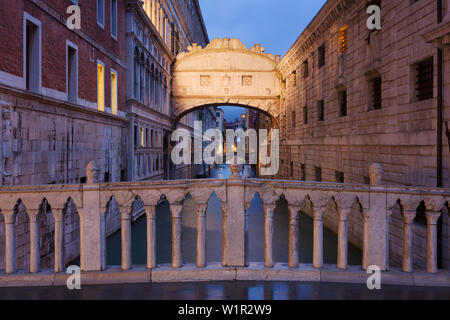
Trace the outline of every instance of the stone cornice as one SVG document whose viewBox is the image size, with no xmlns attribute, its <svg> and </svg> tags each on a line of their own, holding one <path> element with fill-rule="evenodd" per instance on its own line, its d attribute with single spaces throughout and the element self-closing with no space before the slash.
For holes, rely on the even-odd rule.
<svg viewBox="0 0 450 320">
<path fill-rule="evenodd" d="M 450 21 L 448 21 L 437 25 L 436 27 L 421 36 L 425 39 L 425 41 L 429 43 L 433 43 L 435 47 L 441 47 L 450 46 Z"/>
<path fill-rule="evenodd" d="M 328 0 L 326 4 L 321 9 L 317 15 L 313 19 L 300 36 L 288 51 L 282 59 L 279 65 L 279 69 L 282 74 L 286 75 L 291 73 L 299 63 L 302 53 L 312 47 L 332 25 L 343 13 L 346 10 L 350 8 L 353 4 L 357 2 L 356 0 Z"/>
<path fill-rule="evenodd" d="M 4 93 L 9 95 L 13 97 L 24 99 L 33 100 L 40 103 L 51 106 L 56 107 L 56 109 L 52 109 L 51 114 L 58 115 L 56 112 L 59 107 L 61 110 L 74 111 L 88 115 L 88 117 L 84 116 L 79 116 L 71 115 L 72 118 L 78 118 L 82 120 L 90 121 L 94 122 L 105 123 L 104 119 L 115 121 L 122 122 L 125 127 L 128 123 L 128 119 L 108 113 L 82 106 L 69 103 L 65 101 L 50 98 L 37 94 L 31 93 L 27 91 L 12 88 L 0 85 L 0 93 Z M 40 112 L 46 112 L 46 111 L 34 108 L 32 105 L 28 108 Z M 27 106 L 21 106 L 12 104 L 14 106 L 22 108 L 27 108 Z M 98 120 L 97 117 L 101 117 Z"/>
</svg>

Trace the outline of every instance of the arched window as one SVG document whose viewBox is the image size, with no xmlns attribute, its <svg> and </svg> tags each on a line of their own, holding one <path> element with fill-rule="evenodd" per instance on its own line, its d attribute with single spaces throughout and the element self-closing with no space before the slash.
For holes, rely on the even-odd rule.
<svg viewBox="0 0 450 320">
<path fill-rule="evenodd" d="M 152 64 L 150 72 L 151 72 L 150 77 L 151 77 L 150 88 L 150 103 L 153 108 L 155 104 L 155 69 L 153 64 Z"/>
<path fill-rule="evenodd" d="M 146 70 L 145 93 L 145 104 L 148 105 L 149 105 L 149 101 L 150 87 L 150 72 L 149 61 L 147 58 L 146 65 Z"/>
<path fill-rule="evenodd" d="M 145 71 L 144 67 L 145 63 L 145 58 L 143 54 L 141 54 L 140 65 L 141 65 L 140 70 L 141 68 L 140 77 L 140 93 L 139 100 L 142 102 L 144 102 L 145 98 L 145 92 L 144 94 L 145 84 Z"/>
<path fill-rule="evenodd" d="M 139 99 L 139 81 L 140 77 L 139 72 L 139 52 L 138 48 L 135 49 L 134 58 L 134 97 L 135 99 Z"/>
</svg>

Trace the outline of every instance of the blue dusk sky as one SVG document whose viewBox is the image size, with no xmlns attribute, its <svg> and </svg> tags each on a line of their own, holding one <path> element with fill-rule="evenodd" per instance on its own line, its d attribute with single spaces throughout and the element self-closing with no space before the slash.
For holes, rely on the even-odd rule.
<svg viewBox="0 0 450 320">
<path fill-rule="evenodd" d="M 210 40 L 217 38 L 238 38 L 249 48 L 258 42 L 266 49 L 265 52 L 283 56 L 289 49 L 302 32 L 324 4 L 327 0 L 270 0 L 228 0 L 224 1 L 210 0 L 199 0 L 204 19 Z M 233 120 L 245 111 L 245 108 L 227 107 L 223 107 L 225 114 L 226 120 Z"/>
</svg>

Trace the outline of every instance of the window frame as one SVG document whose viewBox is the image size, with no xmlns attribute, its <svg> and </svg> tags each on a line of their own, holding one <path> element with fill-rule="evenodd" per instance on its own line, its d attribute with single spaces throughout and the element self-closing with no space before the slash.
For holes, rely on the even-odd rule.
<svg viewBox="0 0 450 320">
<path fill-rule="evenodd" d="M 77 104 L 78 103 L 79 91 L 79 50 L 77 45 L 68 40 L 66 40 L 66 89 L 67 101 L 71 103 Z M 75 85 L 75 101 L 71 101 L 70 99 L 69 92 L 69 48 L 73 49 L 75 52 L 76 61 L 75 74 L 75 80 L 76 78 Z"/>
<path fill-rule="evenodd" d="M 106 106 L 106 84 L 105 80 L 106 74 L 106 70 L 105 63 L 99 60 L 97 60 L 97 65 L 96 63 L 97 71 L 97 111 L 104 112 L 105 112 Z M 102 66 L 103 68 L 103 110 L 100 109 L 99 98 L 100 98 L 99 94 L 100 90 L 99 85 L 99 66 Z"/>
<path fill-rule="evenodd" d="M 97 10 L 96 15 L 97 25 L 103 29 L 104 31 L 105 27 L 105 19 L 106 21 L 105 12 L 105 0 L 97 0 L 96 2 Z M 102 3 L 103 8 L 102 9 L 103 14 L 102 21 L 99 21 L 99 1 L 103 2 Z"/>
<path fill-rule="evenodd" d="M 111 37 L 115 40 L 117 41 L 118 39 L 118 0 L 111 0 L 110 5 L 111 3 L 110 25 L 111 33 Z M 113 19 L 113 10 L 115 6 L 115 19 Z M 115 30 L 113 28 L 113 24 L 115 21 Z M 113 31 L 115 31 L 115 34 L 114 33 Z"/>
</svg>

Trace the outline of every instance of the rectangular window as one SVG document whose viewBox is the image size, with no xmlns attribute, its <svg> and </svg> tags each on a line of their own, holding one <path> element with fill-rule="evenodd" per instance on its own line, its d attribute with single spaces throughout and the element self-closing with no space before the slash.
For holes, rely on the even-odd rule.
<svg viewBox="0 0 450 320">
<path fill-rule="evenodd" d="M 104 1 L 106 0 L 97 0 L 97 24 L 102 28 L 104 28 L 105 24 L 105 5 Z"/>
<path fill-rule="evenodd" d="M 338 92 L 339 113 L 339 117 L 346 117 L 347 115 L 347 91 L 345 90 Z"/>
<path fill-rule="evenodd" d="M 336 183 L 344 183 L 344 173 L 339 171 L 336 171 L 335 173 Z"/>
<path fill-rule="evenodd" d="M 140 147 L 145 147 L 144 129 L 143 127 L 140 127 Z"/>
<path fill-rule="evenodd" d="M 303 122 L 304 124 L 308 124 L 308 108 L 306 105 L 303 109 Z"/>
<path fill-rule="evenodd" d="M 320 182 L 322 181 L 322 169 L 318 167 L 315 167 L 315 181 Z"/>
<path fill-rule="evenodd" d="M 348 25 L 344 25 L 343 27 L 339 29 L 338 34 L 338 49 L 339 53 L 343 53 L 347 50 L 348 44 Z"/>
<path fill-rule="evenodd" d="M 78 51 L 77 47 L 73 44 L 68 43 L 66 48 L 67 52 L 67 62 L 66 60 L 67 65 L 66 70 L 67 98 L 70 103 L 77 104 L 78 94 Z"/>
<path fill-rule="evenodd" d="M 118 113 L 118 84 L 117 86 L 118 81 L 117 76 L 117 72 L 115 71 L 111 71 L 111 110 L 112 114 L 117 115 Z"/>
<path fill-rule="evenodd" d="M 325 64 L 325 44 L 324 44 L 320 46 L 318 50 L 318 67 L 320 68 L 324 66 Z"/>
<path fill-rule="evenodd" d="M 25 35 L 24 40 L 24 73 L 26 90 L 37 93 L 40 93 L 41 87 L 41 23 L 32 17 L 25 13 L 24 24 L 24 31 Z"/>
<path fill-rule="evenodd" d="M 292 161 L 290 164 L 290 174 L 291 178 L 294 178 L 295 175 L 294 170 L 294 164 Z"/>
<path fill-rule="evenodd" d="M 305 164 L 301 164 L 301 179 L 302 181 L 306 181 L 306 166 Z"/>
<path fill-rule="evenodd" d="M 382 79 L 381 77 L 377 77 L 375 78 L 370 80 L 369 83 L 369 106 L 368 110 L 370 111 L 373 110 L 377 110 L 382 108 Z"/>
<path fill-rule="evenodd" d="M 433 92 L 434 88 L 434 83 L 433 79 L 434 73 L 434 66 L 433 57 L 431 57 L 421 62 L 416 65 L 416 96 L 418 101 L 422 101 L 432 99 L 434 94 Z"/>
<path fill-rule="evenodd" d="M 146 127 L 145 131 L 146 147 L 148 148 L 150 143 L 149 136 L 149 129 L 147 128 Z"/>
<path fill-rule="evenodd" d="M 319 100 L 321 101 L 318 101 L 317 107 L 318 117 L 318 121 L 324 121 L 324 100 Z"/>
<path fill-rule="evenodd" d="M 308 59 L 306 59 L 303 63 L 303 78 L 305 79 L 309 77 L 309 68 Z"/>
<path fill-rule="evenodd" d="M 138 127 L 136 124 L 134 127 L 134 144 L 137 149 L 139 145 L 138 144 Z"/>
<path fill-rule="evenodd" d="M 104 111 L 105 109 L 105 74 L 104 70 L 105 68 L 103 63 L 99 62 L 97 64 L 97 72 L 98 80 L 97 78 L 98 98 L 98 110 L 100 111 Z"/>
<path fill-rule="evenodd" d="M 292 128 L 296 128 L 296 115 L 295 111 L 293 112 L 292 113 Z"/>
<path fill-rule="evenodd" d="M 111 34 L 113 38 L 117 40 L 118 26 L 118 17 L 117 0 L 111 0 Z"/>
</svg>

